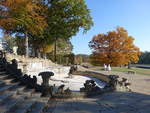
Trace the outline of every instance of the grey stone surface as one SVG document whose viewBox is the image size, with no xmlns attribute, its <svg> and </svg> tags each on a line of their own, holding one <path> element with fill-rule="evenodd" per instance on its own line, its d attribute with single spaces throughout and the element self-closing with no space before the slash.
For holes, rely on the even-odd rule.
<svg viewBox="0 0 150 113">
<path fill-rule="evenodd" d="M 57 101 L 57 103 L 55 103 L 55 108 L 52 113 L 149 113 L 150 111 L 150 95 L 140 94 L 141 93 L 127 92 L 112 92 L 114 93 L 110 93 L 99 96 L 93 99 L 83 99 L 65 100 Z"/>
<path fill-rule="evenodd" d="M 9 110 L 10 110 L 10 108 L 16 105 L 16 104 L 24 99 L 24 97 L 17 97 L 11 96 L 13 97 L 9 97 L 3 100 L 0 104 L 0 113 L 4 113 Z"/>
<path fill-rule="evenodd" d="M 26 99 L 28 100 L 24 99 L 26 100 L 18 102 L 15 106 L 11 108 L 9 112 L 6 113 L 27 113 L 28 109 L 29 110 L 33 103 L 34 105 L 35 102 L 31 100 Z"/>
<path fill-rule="evenodd" d="M 43 110 L 46 104 L 43 102 L 35 102 L 36 103 L 29 108 L 31 109 L 27 111 L 30 113 L 42 113 Z"/>
<path fill-rule="evenodd" d="M 14 84 L 7 85 L 1 88 L 0 87 L 0 92 L 2 92 L 6 90 L 8 90 L 14 87 L 17 87 L 15 86 L 19 84 L 17 83 L 12 83 Z"/>
</svg>

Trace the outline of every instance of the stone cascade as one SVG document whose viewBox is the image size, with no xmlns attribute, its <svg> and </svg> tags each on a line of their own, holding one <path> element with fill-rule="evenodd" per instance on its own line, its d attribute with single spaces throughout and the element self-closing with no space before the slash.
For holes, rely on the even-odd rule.
<svg viewBox="0 0 150 113">
<path fill-rule="evenodd" d="M 76 73 L 87 76 L 91 76 L 95 77 L 104 82 L 105 83 L 101 84 L 105 86 L 101 89 L 100 87 L 99 90 L 94 81 L 94 79 L 92 82 L 86 81 L 85 85 L 84 83 L 84 88 L 80 88 L 84 90 L 85 91 L 80 91 L 83 92 L 87 93 L 92 92 L 101 92 L 102 89 L 104 92 L 108 90 L 110 91 L 111 90 L 130 89 L 129 88 L 130 83 L 127 83 L 127 79 L 124 78 L 122 81 L 118 81 L 117 76 L 113 75 L 107 76 L 100 73 L 89 71 L 78 71 L 78 69 L 77 65 L 71 66 L 70 68 L 66 67 L 56 66 L 56 64 L 54 69 L 53 67 L 55 66 L 50 66 L 42 70 L 41 68 L 41 73 L 39 74 L 39 71 L 36 71 L 38 72 L 34 74 L 36 75 L 40 74 L 39 75 L 41 76 L 43 83 L 41 82 L 43 84 L 37 84 L 37 80 L 38 80 L 37 76 L 32 76 L 22 73 L 22 69 L 18 69 L 19 65 L 18 66 L 19 62 L 26 62 L 22 59 L 18 60 L 14 59 L 10 62 L 10 58 L 9 59 L 5 53 L 4 56 L 1 57 L 1 62 L 3 66 L 7 73 L 12 74 L 14 74 L 10 77 L 14 77 L 15 80 L 21 82 L 21 84 L 26 85 L 27 87 L 36 89 L 38 91 L 42 92 L 42 96 L 51 97 L 52 97 L 55 95 L 53 91 L 53 89 L 58 89 L 59 86 L 57 84 L 57 87 L 53 86 L 54 84 L 50 86 L 49 82 L 50 78 L 54 81 L 58 81 L 52 78 L 54 77 L 51 78 L 52 75 L 59 76 L 63 71 L 63 73 L 68 75 L 69 78 L 72 78 L 73 74 Z M 35 65 L 35 67 L 40 67 L 40 65 Z M 60 91 L 56 91 L 54 92 L 58 92 Z M 32 69 L 33 68 L 29 69 L 32 70 Z M 37 63 L 36 61 L 35 64 Z M 13 56 L 15 55 L 11 55 Z M 29 59 L 31 59 L 30 57 Z M 51 71 L 52 70 L 54 71 Z"/>
<path fill-rule="evenodd" d="M 7 62 L 4 56 L 3 55 L 1 51 L 0 54 L 0 113 L 49 113 L 53 111 L 56 103 L 58 101 L 52 101 L 50 100 L 51 96 L 49 94 L 43 97 L 41 97 L 41 95 L 45 94 L 46 90 L 47 90 L 46 86 L 41 86 L 36 84 L 37 80 L 36 77 L 31 78 L 31 76 L 29 75 L 23 75 L 21 72 L 21 70 L 17 68 L 18 65 L 16 60 L 12 60 L 12 62 L 11 63 Z M 43 81 L 44 83 L 42 84 L 45 84 L 44 80 Z M 48 88 L 50 88 L 49 85 Z M 41 93 L 42 91 L 42 94 Z"/>
<path fill-rule="evenodd" d="M 8 74 L 5 69 L 2 65 L 1 63 L 0 65 L 0 113 L 28 113 L 26 112 L 33 113 L 43 113 L 43 111 L 47 106 L 49 102 L 49 98 L 47 97 L 41 98 L 41 93 L 37 92 L 36 91 L 36 90 L 32 88 L 28 88 L 28 86 L 22 84 L 18 81 L 13 77 L 12 76 L 16 74 Z M 29 79 L 25 79 L 26 81 Z"/>
<path fill-rule="evenodd" d="M 14 59 L 16 59 L 18 63 L 18 68 L 21 69 L 24 74 L 28 72 L 34 72 L 40 69 L 40 70 L 45 68 L 46 67 L 53 66 L 57 66 L 57 64 L 53 63 L 51 60 L 39 58 L 29 58 L 28 56 L 28 58 L 24 56 L 15 55 L 13 54 L 5 53 L 5 57 L 7 60 L 7 62 L 10 62 Z"/>
</svg>

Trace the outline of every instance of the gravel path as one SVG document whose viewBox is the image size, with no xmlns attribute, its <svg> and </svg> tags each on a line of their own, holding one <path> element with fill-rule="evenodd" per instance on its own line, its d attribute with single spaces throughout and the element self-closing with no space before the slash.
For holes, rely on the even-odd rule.
<svg viewBox="0 0 150 113">
<path fill-rule="evenodd" d="M 108 75 L 112 74 L 119 75 L 121 77 L 129 78 L 128 79 L 130 83 L 131 81 L 131 89 L 133 92 L 145 94 L 149 94 L 150 96 L 150 75 L 145 75 L 133 74 L 129 74 L 121 72 L 117 72 L 111 71 L 110 72 L 104 71 L 98 71 L 98 72 Z"/>
</svg>

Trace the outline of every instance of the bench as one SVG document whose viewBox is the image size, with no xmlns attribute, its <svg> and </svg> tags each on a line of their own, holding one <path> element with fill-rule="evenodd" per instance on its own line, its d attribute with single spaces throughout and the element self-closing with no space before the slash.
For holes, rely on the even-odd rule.
<svg viewBox="0 0 150 113">
<path fill-rule="evenodd" d="M 127 72 L 129 73 L 127 74 L 136 74 L 136 72 L 131 70 Z"/>
</svg>

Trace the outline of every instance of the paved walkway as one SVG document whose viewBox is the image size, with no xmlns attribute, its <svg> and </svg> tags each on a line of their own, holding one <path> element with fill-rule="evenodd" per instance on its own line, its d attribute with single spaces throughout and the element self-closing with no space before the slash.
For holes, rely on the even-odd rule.
<svg viewBox="0 0 150 113">
<path fill-rule="evenodd" d="M 108 75 L 112 74 L 119 75 L 121 79 L 123 77 L 128 78 L 129 82 L 131 82 L 131 88 L 133 92 L 139 93 L 146 94 L 150 95 L 150 75 L 146 75 L 132 74 L 128 74 L 123 72 L 119 72 L 109 71 L 111 72 L 103 71 L 98 71 L 98 72 Z"/>
<path fill-rule="evenodd" d="M 54 110 L 52 113 L 150 113 L 150 95 L 148 95 L 137 93 L 127 92 L 129 93 L 118 92 L 114 92 L 116 93 L 108 93 L 101 96 L 99 96 L 95 98 L 91 99 L 87 99 L 67 100 L 58 101 Z"/>
<path fill-rule="evenodd" d="M 128 74 L 119 72 L 108 72 L 100 71 L 101 73 L 108 74 L 116 74 L 120 76 L 120 77 L 124 77 L 128 78 L 131 83 L 132 83 L 131 88 L 133 92 L 119 92 L 107 93 L 96 97 L 91 99 L 80 99 L 68 100 L 64 100 L 57 102 L 56 106 L 53 112 L 54 113 L 150 113 L 150 76 Z"/>
</svg>

